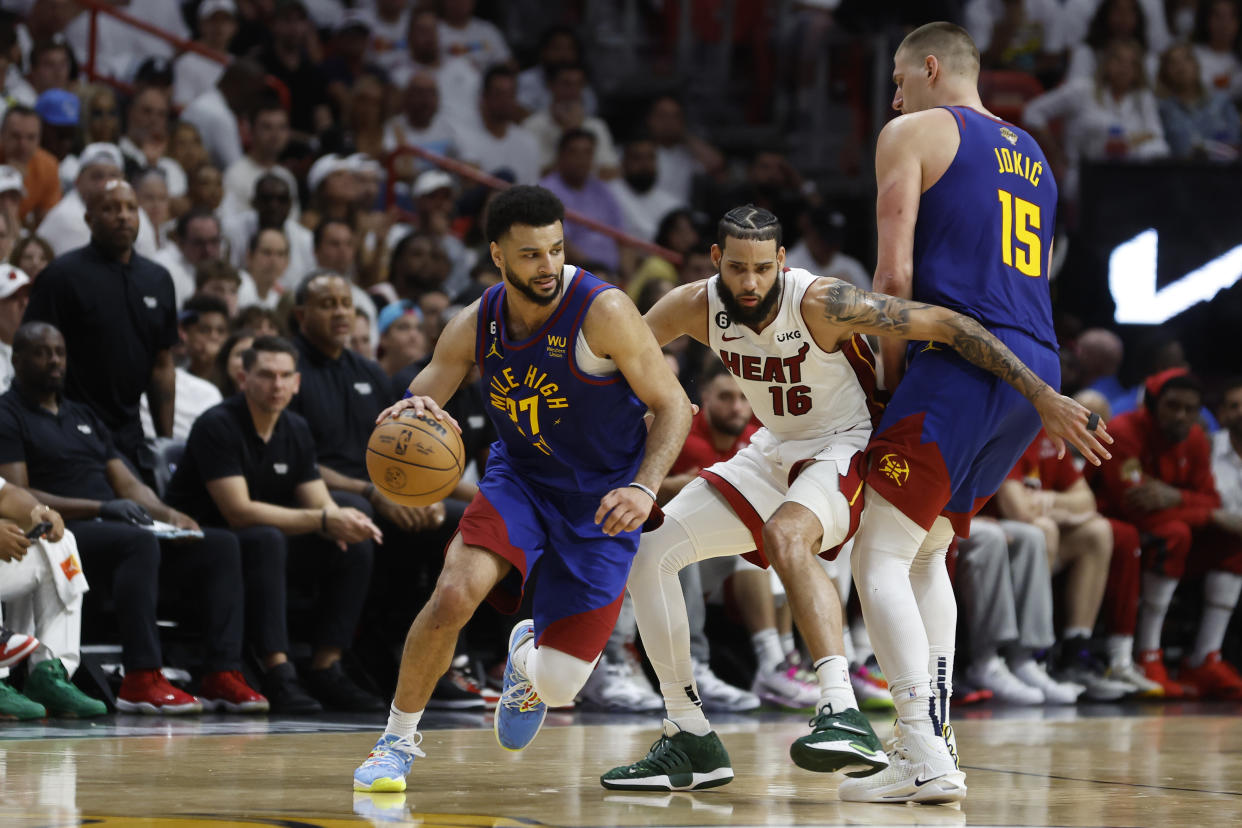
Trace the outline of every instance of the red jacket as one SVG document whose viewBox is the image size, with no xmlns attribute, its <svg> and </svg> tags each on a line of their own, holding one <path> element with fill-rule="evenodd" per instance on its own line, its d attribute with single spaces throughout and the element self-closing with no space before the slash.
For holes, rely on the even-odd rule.
<svg viewBox="0 0 1242 828">
<path fill-rule="evenodd" d="M 1159 429 L 1150 413 L 1144 407 L 1118 416 L 1108 422 L 1108 430 L 1116 440 L 1110 448 L 1113 457 L 1094 472 L 1094 485 L 1100 510 L 1104 515 L 1136 523 L 1179 520 L 1193 527 L 1208 524 L 1213 511 L 1221 506 L 1211 469 L 1209 440 L 1199 425 L 1193 425 L 1187 438 L 1178 443 L 1170 444 Z M 1156 513 L 1146 513 L 1127 507 L 1124 497 L 1125 492 L 1147 479 L 1155 478 L 1182 490 L 1182 501 L 1180 505 Z"/>
<path fill-rule="evenodd" d="M 1056 447 L 1043 429 L 1019 459 L 1009 474 L 1007 479 L 1019 481 L 1032 488 L 1055 492 L 1065 492 L 1083 476 L 1076 467 L 1069 452 L 1062 458 L 1058 460 Z"/>
<path fill-rule="evenodd" d="M 728 460 L 739 450 L 748 444 L 751 437 L 758 428 L 753 420 L 748 424 L 729 449 L 724 452 L 717 452 L 713 445 L 711 431 L 707 422 L 705 409 L 701 409 L 693 418 L 691 428 L 681 451 L 669 474 L 681 474 L 692 469 L 705 469 L 717 462 Z"/>
</svg>

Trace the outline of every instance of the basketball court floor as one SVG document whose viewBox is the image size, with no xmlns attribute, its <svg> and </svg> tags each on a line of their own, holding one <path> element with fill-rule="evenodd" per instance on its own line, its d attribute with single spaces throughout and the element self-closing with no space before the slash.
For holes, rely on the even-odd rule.
<svg viewBox="0 0 1242 828">
<path fill-rule="evenodd" d="M 382 717 L 256 718 L 223 715 L 181 720 L 118 715 L 94 722 L 0 723 L 0 825 L 10 828 L 67 828 L 80 825 L 221 828 L 225 826 L 519 826 L 661 826 L 770 825 L 1240 826 L 1242 813 L 1242 705 L 1087 706 L 1063 710 L 972 709 L 955 722 L 970 794 L 962 807 L 842 804 L 834 795 L 838 778 L 801 771 L 788 760 L 788 745 L 806 729 L 804 715 L 770 713 L 713 717 L 733 760 L 736 780 L 723 788 L 690 794 L 605 791 L 597 782 L 598 773 L 641 756 L 657 736 L 657 717 L 553 712 L 535 743 L 522 754 L 508 754 L 494 742 L 490 713 L 427 714 L 423 746 L 429 756 L 417 762 L 406 794 L 355 794 L 350 777 L 382 728 Z M 877 730 L 886 735 L 889 722 L 876 718 Z"/>
</svg>

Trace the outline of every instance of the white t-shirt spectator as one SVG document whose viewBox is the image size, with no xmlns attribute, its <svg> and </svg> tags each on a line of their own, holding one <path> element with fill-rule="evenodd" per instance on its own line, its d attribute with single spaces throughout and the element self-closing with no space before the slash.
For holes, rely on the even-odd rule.
<svg viewBox="0 0 1242 828">
<path fill-rule="evenodd" d="M 668 213 L 686 205 L 670 194 L 653 185 L 646 193 L 638 194 L 622 177 L 606 182 L 621 209 L 626 232 L 649 242 L 653 242 L 660 222 Z"/>
<path fill-rule="evenodd" d="M 215 164 L 225 170 L 243 155 L 238 122 L 218 88 L 213 88 L 197 97 L 182 110 L 181 119 L 190 123 L 198 129 L 204 145 Z"/>
<path fill-rule="evenodd" d="M 10 387 L 14 378 L 14 370 L 12 366 L 12 346 L 4 342 L 0 341 L 0 393 L 7 391 Z"/>
<path fill-rule="evenodd" d="M 164 156 L 158 159 L 156 166 L 164 176 L 170 197 L 177 198 L 186 195 L 188 182 L 186 174 L 178 162 L 169 156 Z M 117 144 L 123 155 L 141 167 L 146 168 L 148 164 L 147 158 L 136 144 L 127 136 L 121 136 Z"/>
<path fill-rule="evenodd" d="M 279 281 L 286 290 L 294 290 L 300 280 L 315 267 L 313 247 L 313 232 L 291 217 L 284 222 L 283 229 L 290 248 L 289 262 Z M 241 271 L 245 266 L 251 240 L 258 227 L 257 211 L 250 209 L 225 217 L 222 221 L 222 234 L 229 247 L 229 262 Z M 241 302 L 239 291 L 239 307 L 246 306 Z"/>
<path fill-rule="evenodd" d="M 1077 80 L 1095 81 L 1099 55 L 1085 43 L 1079 43 L 1071 48 L 1068 66 L 1064 80 L 1066 82 Z M 1144 55 L 1144 70 L 1149 83 L 1154 82 L 1159 66 L 1159 55 L 1150 51 Z"/>
<path fill-rule="evenodd" d="M 439 40 L 441 51 L 444 56 L 467 57 L 481 73 L 496 63 L 507 61 L 511 56 L 511 51 L 499 29 L 490 22 L 474 17 L 463 27 L 459 29 L 451 26 L 442 20 L 438 25 Z"/>
<path fill-rule="evenodd" d="M 403 8 L 395 24 L 380 19 L 372 3 L 368 5 L 364 3 L 356 5 L 362 16 L 370 25 L 372 34 L 367 47 L 366 55 L 368 59 L 390 74 L 404 62 L 409 61 L 407 36 L 411 11 L 411 7 Z"/>
<path fill-rule="evenodd" d="M 85 206 L 80 195 L 75 189 L 66 194 L 47 214 L 36 230 L 36 235 L 48 241 L 56 257 L 90 243 L 90 230 L 85 221 Z M 134 246 L 135 253 L 147 258 L 154 258 L 157 249 L 155 228 L 145 210 L 139 208 L 139 231 Z"/>
<path fill-rule="evenodd" d="M 824 265 L 820 265 L 813 257 L 806 243 L 801 241 L 786 253 L 786 267 L 804 269 L 819 276 L 827 276 L 847 281 L 859 288 L 869 291 L 872 289 L 872 276 L 858 260 L 839 251 Z"/>
<path fill-rule="evenodd" d="M 1025 43 L 1036 39 L 1039 44 L 1039 51 L 1046 54 L 1061 52 L 1066 46 L 1061 5 L 1055 0 L 1022 0 L 1026 25 L 1015 37 L 1015 43 Z M 994 27 L 1005 15 L 1005 0 L 969 0 L 964 9 L 965 28 L 969 31 L 980 53 L 986 52 L 990 47 Z"/>
<path fill-rule="evenodd" d="M 535 136 L 539 143 L 541 154 L 541 168 L 549 169 L 555 161 L 559 142 L 563 129 L 552 117 L 549 111 L 545 109 L 530 116 L 523 122 L 523 126 Z M 599 170 L 605 168 L 616 169 L 619 165 L 619 157 L 608 126 L 603 120 L 596 117 L 585 117 L 580 127 L 596 136 L 596 141 L 593 170 L 598 174 Z"/>
<path fill-rule="evenodd" d="M 222 401 L 222 395 L 217 386 L 178 367 L 175 372 L 174 418 L 172 440 L 187 441 L 190 430 L 194 423 L 203 412 Z M 156 439 L 156 435 L 149 408 L 147 396 L 144 392 L 140 399 L 139 413 L 144 434 L 150 440 Z"/>
<path fill-rule="evenodd" d="M 1194 51 L 1200 67 L 1202 81 L 1209 90 L 1225 92 L 1235 99 L 1242 97 L 1242 63 L 1233 52 L 1216 52 L 1203 45 L 1195 45 Z"/>
<path fill-rule="evenodd" d="M 198 96 L 215 87 L 225 69 L 225 65 L 193 52 L 186 52 L 174 61 L 173 66 L 174 83 L 172 97 L 174 104 L 179 107 L 185 107 Z"/>
<path fill-rule="evenodd" d="M 545 72 L 542 66 L 535 66 L 520 72 L 517 78 L 517 100 L 522 107 L 531 113 L 545 109 L 552 103 L 552 95 L 547 85 Z M 586 115 L 596 115 L 598 110 L 598 99 L 593 90 L 588 86 L 583 89 L 582 101 Z"/>
<path fill-rule="evenodd" d="M 161 57 L 171 61 L 175 53 L 174 47 L 168 41 L 137 29 L 111 16 L 100 14 L 97 24 L 96 63 L 98 71 L 129 82 L 139 65 L 149 57 Z M 167 0 L 131 0 L 119 10 L 153 25 L 182 39 L 191 40 L 191 35 L 178 3 Z M 73 19 L 64 29 L 64 35 L 80 66 L 84 66 L 87 62 L 90 34 L 90 15 L 85 11 Z"/>
<path fill-rule="evenodd" d="M 459 153 L 457 132 L 448 118 L 442 113 L 437 113 L 425 130 L 412 127 L 404 114 L 395 115 L 385 123 L 383 137 L 383 147 L 385 151 L 391 151 L 401 146 L 417 146 L 442 155 L 457 157 Z"/>
<path fill-rule="evenodd" d="M 481 75 L 471 62 L 463 58 L 445 58 L 437 68 L 414 63 L 408 56 L 390 72 L 390 79 L 395 88 L 404 89 L 410 78 L 417 72 L 428 72 L 436 78 L 440 102 L 438 114 L 443 115 L 455 125 L 469 126 L 479 120 L 477 105 L 481 84 Z"/>
<path fill-rule="evenodd" d="M 1104 0 L 1065 0 L 1061 13 L 1061 25 L 1064 44 L 1068 48 L 1080 44 L 1085 40 L 1092 20 Z M 1137 0 L 1146 22 L 1146 35 L 1149 50 L 1157 55 L 1163 52 L 1173 41 L 1167 25 L 1163 0 Z"/>
<path fill-rule="evenodd" d="M 688 204 L 691 196 L 694 176 L 704 172 L 704 167 L 685 144 L 679 144 L 669 147 L 661 146 L 657 147 L 657 178 L 655 186 L 671 195 L 681 203 Z"/>
<path fill-rule="evenodd" d="M 508 124 L 504 137 L 498 138 L 483 126 L 481 121 L 473 128 L 459 130 L 459 151 L 461 160 L 473 164 L 488 172 L 506 167 L 513 172 L 519 184 L 536 184 L 540 178 L 542 157 L 539 143 L 533 134 L 520 125 Z"/>
</svg>

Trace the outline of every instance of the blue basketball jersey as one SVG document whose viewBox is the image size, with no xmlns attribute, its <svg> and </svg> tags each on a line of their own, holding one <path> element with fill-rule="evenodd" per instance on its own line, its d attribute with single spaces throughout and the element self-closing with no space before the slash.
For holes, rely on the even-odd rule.
<svg viewBox="0 0 1242 828">
<path fill-rule="evenodd" d="M 493 458 L 502 460 L 530 482 L 567 493 L 601 494 L 632 481 L 644 454 L 647 431 L 643 419 L 646 409 L 619 371 L 607 376 L 589 375 L 579 367 L 575 353 L 582 325 L 589 307 L 602 292 L 614 287 L 580 268 L 565 267 L 562 299 L 541 330 L 521 341 L 513 341 L 506 332 L 504 307 L 506 286 L 502 283 L 489 288 L 481 298 L 478 316 L 476 359 L 489 400 L 488 412 L 500 438 L 491 447 Z"/>
<path fill-rule="evenodd" d="M 1005 327 L 1023 332 L 1050 348 L 1057 348 L 1052 318 L 1048 273 L 1051 256 L 1058 192 L 1049 164 L 1035 140 L 1022 129 L 965 107 L 943 107 L 953 114 L 960 134 L 960 146 L 948 170 L 921 198 L 914 240 L 913 299 L 944 306 L 975 318 L 988 327 Z"/>
</svg>

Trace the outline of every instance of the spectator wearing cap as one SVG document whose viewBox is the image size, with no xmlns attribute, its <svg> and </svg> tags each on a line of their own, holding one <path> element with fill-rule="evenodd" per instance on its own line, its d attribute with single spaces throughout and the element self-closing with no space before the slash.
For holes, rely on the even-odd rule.
<svg viewBox="0 0 1242 828">
<path fill-rule="evenodd" d="M 271 38 L 257 54 L 257 58 L 269 74 L 281 81 L 289 91 L 291 103 L 290 122 L 294 131 L 307 136 L 314 135 L 331 125 L 332 113 L 324 76 L 309 54 L 308 49 L 313 33 L 306 7 L 300 0 L 279 0 L 271 24 Z"/>
<path fill-rule="evenodd" d="M 245 253 L 249 248 L 250 241 L 260 229 L 274 229 L 282 231 L 289 243 L 289 260 L 280 282 L 286 290 L 292 291 L 301 279 L 314 268 L 313 231 L 298 221 L 293 209 L 296 186 L 287 170 L 278 165 L 271 172 L 265 173 L 256 181 L 251 202 L 253 208 L 237 214 L 226 216 L 223 222 L 224 235 L 228 239 L 231 262 L 238 267 L 246 267 Z"/>
<path fill-rule="evenodd" d="M 595 135 L 583 129 L 569 129 L 560 139 L 555 170 L 542 179 L 540 184 L 558 196 L 567 208 L 615 228 L 624 225 L 621 210 L 609 187 L 591 173 L 596 145 Z M 576 261 L 598 261 L 615 271 L 620 266 L 620 252 L 615 239 L 567 219 L 564 229 L 567 248 L 566 255 Z"/>
<path fill-rule="evenodd" d="M 42 121 L 40 146 L 57 160 L 59 179 L 62 192 L 70 185 L 77 170 L 77 160 L 74 152 L 78 144 L 80 116 L 80 102 L 76 94 L 63 89 L 49 89 L 40 94 L 34 108 Z"/>
<path fill-rule="evenodd" d="M 249 276 L 249 288 L 244 277 L 237 298 L 239 306 L 244 308 L 254 305 L 275 310 L 285 292 L 279 278 L 287 271 L 290 255 L 290 245 L 283 231 L 278 228 L 262 228 L 253 235 L 247 248 L 247 264 L 244 273 Z"/>
<path fill-rule="evenodd" d="M 607 183 L 620 207 L 624 218 L 624 227 L 627 232 L 647 241 L 654 241 L 662 217 L 675 210 L 685 206 L 673 196 L 655 186 L 658 168 L 656 143 L 646 134 L 638 134 L 625 143 L 622 154 L 620 177 Z"/>
<path fill-rule="evenodd" d="M 184 107 L 201 94 L 215 87 L 226 65 L 194 52 L 187 51 L 174 61 L 172 100 L 178 107 Z M 237 8 L 234 0 L 203 0 L 198 4 L 197 15 L 199 37 L 196 42 L 207 48 L 226 55 L 229 45 L 237 31 Z"/>
<path fill-rule="evenodd" d="M 535 135 L 519 124 L 520 111 L 516 97 L 516 74 L 506 66 L 496 66 L 487 71 L 478 100 L 476 116 L 471 123 L 460 126 L 460 159 L 489 172 L 503 168 L 510 170 L 518 184 L 534 184 L 540 176 L 541 148 Z"/>
<path fill-rule="evenodd" d="M 118 449 L 139 467 L 150 464 L 139 460 L 144 441 L 138 414 L 139 397 L 147 391 L 158 435 L 170 437 L 173 423 L 175 369 L 171 348 L 179 342 L 173 282 L 166 268 L 143 256 L 136 250 L 140 209 L 131 185 L 121 180 L 108 179 L 88 194 L 83 220 L 90 225 L 90 243 L 58 257 L 39 275 L 24 319 L 47 322 L 64 331 L 68 357 L 66 388 L 71 397 L 90 406 L 114 434 Z"/>
<path fill-rule="evenodd" d="M 15 334 L 19 328 L 29 300 L 30 279 L 21 269 L 7 264 L 0 264 L 0 393 L 7 391 L 13 381 L 12 348 Z M 0 222 L 8 219 L 0 218 Z"/>
<path fill-rule="evenodd" d="M 0 124 L 0 161 L 13 167 L 22 173 L 25 195 L 19 206 L 19 218 L 26 227 L 35 227 L 61 198 L 58 161 L 53 155 L 40 147 L 42 125 L 39 115 L 34 109 L 23 106 L 13 106 L 7 110 Z"/>
<path fill-rule="evenodd" d="M 470 282 L 470 272 L 477 258 L 475 252 L 469 249 L 451 232 L 455 211 L 455 183 L 453 178 L 442 170 L 435 169 L 422 172 L 414 183 L 413 193 L 416 210 L 413 226 L 414 230 L 425 234 L 437 241 L 451 264 L 451 270 L 441 289 L 451 298 L 468 287 Z"/>
<path fill-rule="evenodd" d="M 508 44 L 500 31 L 494 24 L 474 16 L 476 0 L 445 0 L 440 6 L 442 15 L 439 27 L 439 36 L 442 53 L 446 56 L 460 56 L 470 60 L 481 73 L 493 65 L 509 61 L 512 57 Z"/>
<path fill-rule="evenodd" d="M 240 58 L 229 64 L 214 87 L 202 93 L 185 106 L 180 119 L 196 128 L 212 161 L 225 170 L 243 155 L 239 125 L 240 119 L 252 110 L 259 96 L 266 87 L 264 81 L 266 71 L 263 66 L 251 59 Z"/>
<path fill-rule="evenodd" d="M 239 204 L 248 204 L 253 196 L 255 184 L 259 177 L 275 168 L 290 139 L 290 117 L 276 96 L 265 96 L 248 117 L 251 142 L 246 154 L 229 166 L 224 174 L 224 188 Z"/>
<path fill-rule="evenodd" d="M 405 60 L 407 55 L 407 34 L 413 12 L 408 0 L 375 0 L 358 10 L 369 25 L 370 36 L 367 48 L 367 57 L 390 75 Z"/>
<path fill-rule="evenodd" d="M 221 392 L 214 381 L 216 358 L 220 349 L 228 335 L 229 327 L 228 309 L 219 297 L 199 294 L 190 298 L 178 315 L 179 330 L 187 362 L 185 366 L 176 367 L 174 416 L 172 438 L 179 441 L 187 440 L 193 424 L 202 413 L 222 400 Z M 155 439 L 155 433 L 145 393 L 139 403 L 144 433 L 148 439 Z"/>
<path fill-rule="evenodd" d="M 307 173 L 306 180 L 310 204 L 301 217 L 303 224 L 312 228 L 326 218 L 340 219 L 354 225 L 359 199 L 359 183 L 355 165 L 349 158 L 332 152 L 318 158 Z"/>
<path fill-rule="evenodd" d="M 407 51 L 391 70 L 391 79 L 394 86 L 404 88 L 415 73 L 427 73 L 436 79 L 441 111 L 453 125 L 459 127 L 476 126 L 479 116 L 476 104 L 480 87 L 480 72 L 467 58 L 444 55 L 440 47 L 438 18 L 431 8 L 420 8 L 410 12 L 406 41 Z"/>
<path fill-rule="evenodd" d="M 111 181 L 123 180 L 123 158 L 119 148 L 112 144 L 97 143 L 88 145 L 79 156 L 79 168 L 74 187 L 51 209 L 38 226 L 36 233 L 50 243 L 56 256 L 60 256 L 69 251 L 84 247 L 90 242 L 92 232 L 85 217 L 88 204 L 102 193 Z M 133 243 L 133 251 L 144 257 L 154 257 L 157 248 L 155 228 L 144 210 L 139 207 L 137 240 Z"/>
<path fill-rule="evenodd" d="M 841 251 L 847 222 L 844 215 L 828 208 L 817 207 L 806 211 L 798 218 L 803 237 L 787 252 L 786 266 L 808 270 L 818 276 L 828 276 L 846 281 L 863 290 L 871 290 L 872 276 L 859 261 Z"/>
<path fill-rule="evenodd" d="M 185 195 L 187 190 L 187 173 L 177 161 L 167 155 L 169 147 L 169 120 L 171 108 L 167 92 L 152 86 L 137 92 L 130 100 L 126 121 L 126 129 L 117 144 L 124 157 L 126 178 L 132 180 L 141 172 L 151 168 L 158 168 L 164 174 L 170 197 L 175 199 Z"/>
<path fill-rule="evenodd" d="M 383 148 L 387 153 L 405 146 L 415 146 L 444 156 L 455 157 L 459 154 L 457 133 L 450 120 L 441 110 L 441 99 L 436 78 L 428 72 L 416 72 L 408 79 L 401 97 L 402 111 L 388 119 L 384 129 Z M 396 171 L 399 177 L 406 179 L 413 177 L 414 171 L 424 167 L 421 163 L 406 157 L 397 160 Z"/>
<path fill-rule="evenodd" d="M 422 329 L 422 313 L 411 300 L 404 299 L 386 306 L 380 311 L 378 322 L 379 334 L 378 361 L 385 374 L 391 377 L 406 366 L 427 356 L 429 351 L 426 336 Z"/>
<path fill-rule="evenodd" d="M 195 208 L 179 216 L 172 236 L 174 244 L 166 246 L 151 258 L 169 271 L 173 284 L 177 308 L 196 292 L 195 270 L 206 261 L 220 260 L 223 253 L 221 226 L 219 219 L 213 212 L 204 208 Z"/>
<path fill-rule="evenodd" d="M 619 160 L 610 130 L 602 119 L 586 114 L 583 95 L 588 83 L 585 69 L 581 64 L 566 64 L 553 69 L 550 74 L 551 100 L 547 107 L 533 114 L 522 124 L 535 135 L 541 146 L 541 168 L 546 170 L 555 165 L 562 135 L 570 129 L 580 129 L 591 133 L 595 139 L 593 170 L 600 178 L 612 178 L 617 175 Z"/>
</svg>

